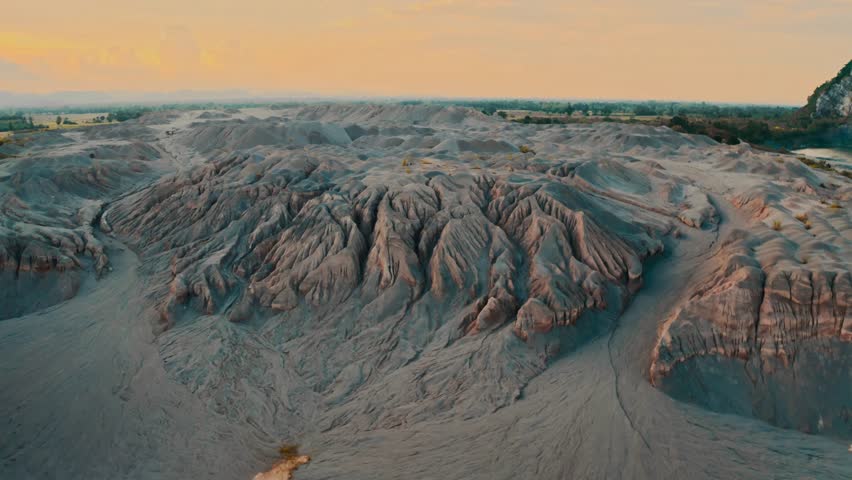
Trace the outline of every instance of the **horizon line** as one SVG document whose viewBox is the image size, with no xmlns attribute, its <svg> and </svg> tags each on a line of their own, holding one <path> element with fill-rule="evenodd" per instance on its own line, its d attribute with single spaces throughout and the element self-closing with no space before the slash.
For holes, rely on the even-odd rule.
<svg viewBox="0 0 852 480">
<path fill-rule="evenodd" d="M 450 101 L 522 101 L 574 103 L 579 102 L 622 103 L 650 103 L 703 104 L 737 106 L 756 106 L 794 108 L 805 106 L 805 102 L 798 104 L 778 102 L 708 100 L 688 99 L 585 97 L 464 96 L 404 95 L 348 94 L 320 94 L 304 92 L 292 93 L 254 92 L 238 89 L 194 90 L 184 90 L 166 91 L 123 91 L 73 90 L 44 93 L 19 92 L 4 90 L 0 90 L 0 109 L 110 107 L 140 105 L 187 105 L 195 103 L 211 103 L 215 104 L 246 103 L 301 102 L 307 103 L 326 102 L 355 102 Z M 51 99 L 63 95 L 139 96 L 144 98 L 132 99 L 110 98 L 69 100 L 66 104 L 60 99 Z M 15 97 L 40 97 L 23 100 L 17 103 L 3 103 L 3 96 L 12 101 Z M 167 97 L 187 94 L 196 95 L 196 98 L 174 99 Z M 204 97 L 204 95 L 221 95 L 217 97 Z M 228 93 L 237 94 L 229 98 Z"/>
</svg>

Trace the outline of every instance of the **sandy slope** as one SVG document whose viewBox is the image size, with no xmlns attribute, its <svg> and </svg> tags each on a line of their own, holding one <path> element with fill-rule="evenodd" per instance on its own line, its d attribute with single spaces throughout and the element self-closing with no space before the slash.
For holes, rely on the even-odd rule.
<svg viewBox="0 0 852 480">
<path fill-rule="evenodd" d="M 280 444 L 298 444 L 312 459 L 295 474 L 297 478 L 841 478 L 852 477 L 849 419 L 843 416 L 852 398 L 848 277 L 852 248 L 849 181 L 809 169 L 792 157 L 727 146 L 661 128 L 609 124 L 538 127 L 506 123 L 461 108 L 331 105 L 272 111 L 162 113 L 69 136 L 51 135 L 19 148 L 0 165 L 0 284 L 8 293 L 0 309 L 0 376 L 0 409 L 9 433 L 0 437 L 0 478 L 247 478 L 274 465 Z"/>
<path fill-rule="evenodd" d="M 212 414 L 182 386 L 167 378 L 150 328 L 140 320 L 142 308 L 139 292 L 142 285 L 137 274 L 138 258 L 119 243 L 108 241 L 114 270 L 108 282 L 89 280 L 74 299 L 30 315 L 4 321 L 1 326 L 2 376 L 4 386 L 0 399 L 5 426 L 2 447 L 4 478 L 182 478 L 212 474 L 228 479 L 247 474 L 257 459 L 229 457 L 226 452 L 243 444 L 239 437 L 249 434 L 225 423 Z"/>
</svg>

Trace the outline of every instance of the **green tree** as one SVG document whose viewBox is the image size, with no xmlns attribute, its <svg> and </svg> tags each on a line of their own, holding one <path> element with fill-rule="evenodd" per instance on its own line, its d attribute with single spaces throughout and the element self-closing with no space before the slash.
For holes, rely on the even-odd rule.
<svg viewBox="0 0 852 480">
<path fill-rule="evenodd" d="M 647 105 L 637 105 L 634 110 L 635 115 L 640 116 L 648 116 L 655 115 L 656 111 Z"/>
<path fill-rule="evenodd" d="M 58 126 L 62 124 L 62 118 L 61 116 L 57 116 L 55 121 L 57 125 Z"/>
</svg>

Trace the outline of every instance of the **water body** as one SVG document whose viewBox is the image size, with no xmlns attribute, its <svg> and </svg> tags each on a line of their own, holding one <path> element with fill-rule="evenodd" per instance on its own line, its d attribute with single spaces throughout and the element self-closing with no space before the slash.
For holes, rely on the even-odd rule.
<svg viewBox="0 0 852 480">
<path fill-rule="evenodd" d="M 852 148 L 836 147 L 838 148 L 809 148 L 794 150 L 793 153 L 803 155 L 813 159 L 826 160 L 836 167 L 852 170 Z"/>
</svg>

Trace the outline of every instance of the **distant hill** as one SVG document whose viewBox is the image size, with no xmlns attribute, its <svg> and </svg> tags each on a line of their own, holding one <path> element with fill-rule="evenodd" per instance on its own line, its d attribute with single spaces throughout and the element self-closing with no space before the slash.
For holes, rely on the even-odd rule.
<svg viewBox="0 0 852 480">
<path fill-rule="evenodd" d="M 812 118 L 842 118 L 852 116 L 852 61 L 849 61 L 835 77 L 819 86 L 808 99 L 807 103 L 800 112 Z"/>
</svg>

